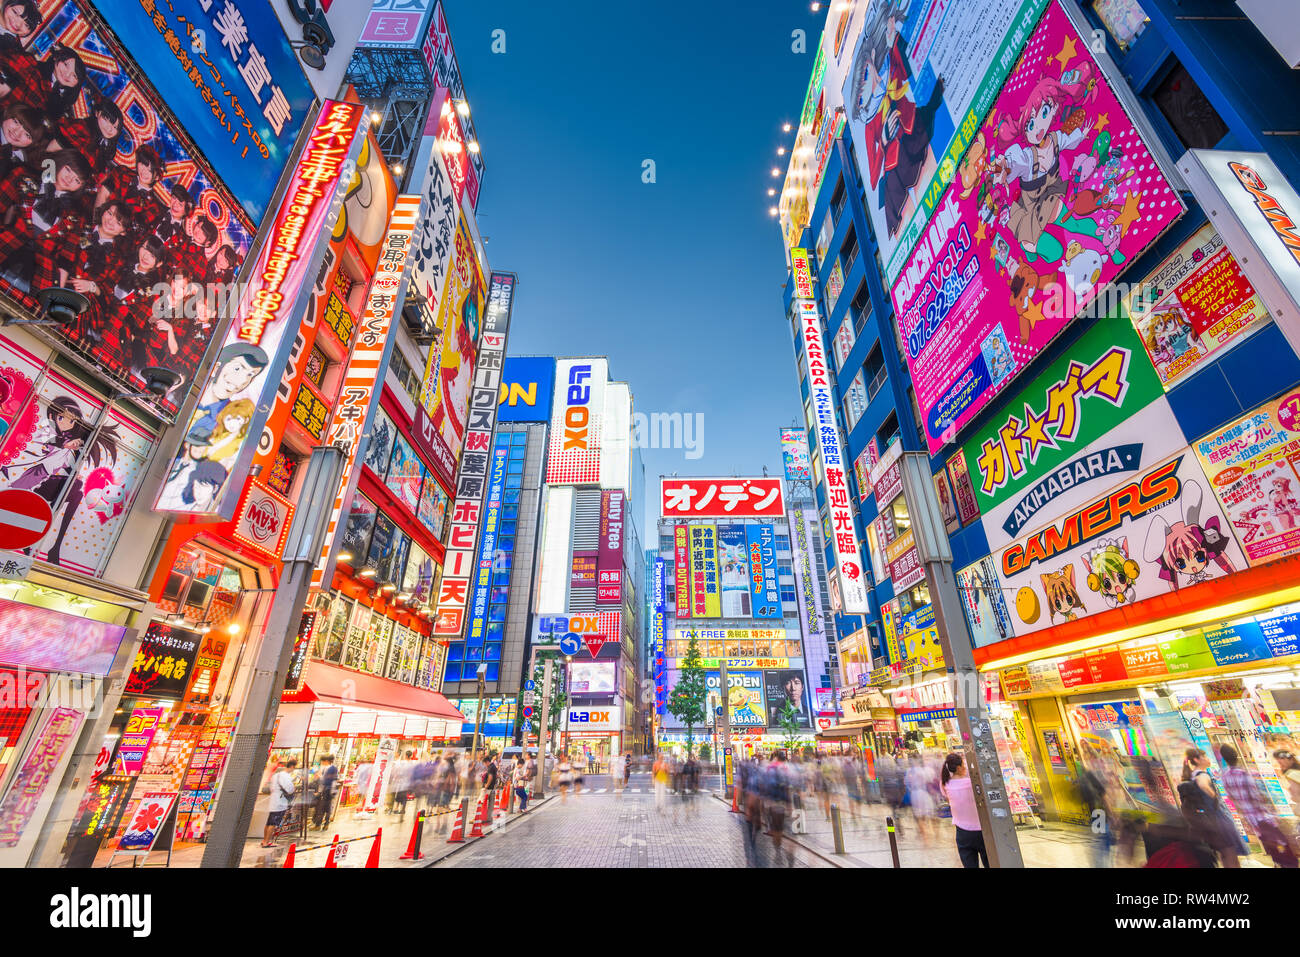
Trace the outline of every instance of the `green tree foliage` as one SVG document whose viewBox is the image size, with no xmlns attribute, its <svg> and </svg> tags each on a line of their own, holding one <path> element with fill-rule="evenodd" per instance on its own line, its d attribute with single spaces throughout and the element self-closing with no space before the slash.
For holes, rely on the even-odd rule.
<svg viewBox="0 0 1300 957">
<path fill-rule="evenodd" d="M 690 755 L 694 748 L 693 728 L 704 723 L 707 701 L 706 678 L 699 652 L 696 633 L 691 632 L 686 656 L 679 671 L 678 681 L 669 696 L 666 704 L 667 710 L 687 726 L 687 750 Z"/>
</svg>

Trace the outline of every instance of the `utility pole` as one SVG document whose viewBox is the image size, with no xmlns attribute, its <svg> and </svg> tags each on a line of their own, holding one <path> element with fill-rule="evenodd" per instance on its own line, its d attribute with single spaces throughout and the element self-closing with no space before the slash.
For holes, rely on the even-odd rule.
<svg viewBox="0 0 1300 957">
<path fill-rule="evenodd" d="M 723 654 L 719 659 L 719 675 L 723 702 L 722 706 L 723 742 L 723 774 L 722 778 L 723 798 L 729 797 L 732 785 L 733 771 L 732 744 L 729 713 L 729 704 L 730 698 L 727 669 L 727 649 L 724 643 L 722 650 Z"/>
<path fill-rule="evenodd" d="M 911 515 L 912 531 L 921 562 L 925 569 L 939 638 L 948 672 L 956 677 L 953 689 L 955 709 L 988 856 L 991 867 L 1024 867 L 1004 780 L 983 699 L 981 681 L 975 665 L 952 566 L 952 553 L 925 453 L 903 452 L 901 459 L 904 495 Z"/>
<path fill-rule="evenodd" d="M 549 737 L 549 707 L 553 660 L 550 656 L 544 660 L 544 673 L 541 691 L 541 701 L 540 720 L 538 738 L 538 757 L 534 796 L 538 799 L 544 795 L 544 783 L 547 777 L 546 768 L 546 754 Z"/>
</svg>

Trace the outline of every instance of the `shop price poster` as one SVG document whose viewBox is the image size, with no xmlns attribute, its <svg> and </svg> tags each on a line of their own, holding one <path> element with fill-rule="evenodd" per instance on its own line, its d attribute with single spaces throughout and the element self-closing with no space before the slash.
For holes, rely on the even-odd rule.
<svg viewBox="0 0 1300 957">
<path fill-rule="evenodd" d="M 1195 442 L 1195 451 L 1236 536 L 1252 565 L 1300 552 L 1300 391 L 1261 406 L 1222 430 Z"/>
<path fill-rule="evenodd" d="M 1213 355 L 1237 343 L 1268 321 L 1268 312 L 1220 236 L 1208 223 L 1199 229 L 1141 282 L 1123 304 L 1166 390 L 1196 372 Z"/>
<path fill-rule="evenodd" d="M 1055 3 L 1048 8 L 977 135 L 891 292 L 932 455 L 944 446 L 1113 280 L 1185 211 L 1065 13 Z"/>
</svg>

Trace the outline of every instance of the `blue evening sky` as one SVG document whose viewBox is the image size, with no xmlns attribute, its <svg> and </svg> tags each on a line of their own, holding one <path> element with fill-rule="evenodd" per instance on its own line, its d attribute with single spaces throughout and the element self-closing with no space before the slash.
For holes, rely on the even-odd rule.
<svg viewBox="0 0 1300 957">
<path fill-rule="evenodd" d="M 679 2 L 625 3 L 446 0 L 447 16 L 487 168 L 477 217 L 492 267 L 516 272 L 520 279 L 508 354 L 609 355 L 612 377 L 630 383 L 636 411 L 704 413 L 703 457 L 688 461 L 681 450 L 643 449 L 649 498 L 663 474 L 780 474 L 779 429 L 801 415 L 789 334 L 781 306 L 785 266 L 768 186 L 780 187 L 788 160 L 775 150 L 794 141 L 780 127 L 797 121 L 825 14 L 798 0 L 712 4 Z M 791 52 L 794 29 L 806 30 L 808 54 Z M 492 54 L 492 31 L 505 30 L 506 54 Z M 642 183 L 642 160 L 655 160 L 657 182 Z"/>
</svg>

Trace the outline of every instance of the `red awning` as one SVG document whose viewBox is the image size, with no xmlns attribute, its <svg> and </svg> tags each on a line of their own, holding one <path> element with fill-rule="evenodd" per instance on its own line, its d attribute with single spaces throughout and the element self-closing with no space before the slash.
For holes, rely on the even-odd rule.
<svg viewBox="0 0 1300 957">
<path fill-rule="evenodd" d="M 318 661 L 311 661 L 307 668 L 306 679 L 292 700 L 314 700 L 347 706 L 360 706 L 463 721 L 465 717 L 441 694 L 393 681 L 349 670 Z"/>
</svg>

